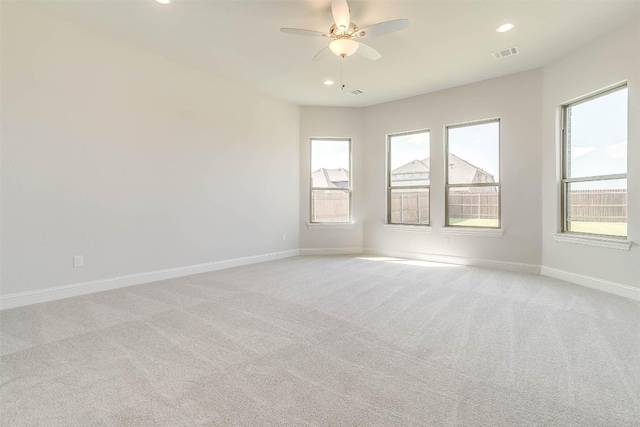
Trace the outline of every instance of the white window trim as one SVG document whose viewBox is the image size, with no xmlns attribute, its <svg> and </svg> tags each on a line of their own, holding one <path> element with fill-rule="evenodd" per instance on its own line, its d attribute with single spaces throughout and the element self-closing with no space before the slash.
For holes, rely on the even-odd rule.
<svg viewBox="0 0 640 427">
<path fill-rule="evenodd" d="M 451 226 L 447 227 L 442 227 L 442 235 L 465 235 L 472 236 L 495 237 L 502 237 L 504 233 L 504 230 L 500 228 L 489 228 L 481 227 L 475 228 L 455 226 Z"/>
<path fill-rule="evenodd" d="M 445 141 L 444 153 L 445 169 L 445 226 L 442 228 L 443 234 L 458 235 L 497 236 L 503 236 L 502 221 L 502 176 L 498 182 L 489 184 L 471 184 L 468 186 L 495 186 L 498 190 L 498 227 L 475 227 L 473 228 L 448 224 L 449 218 L 449 191 L 451 187 L 460 186 L 463 184 L 449 184 L 448 162 L 449 156 L 449 129 L 497 122 L 499 129 L 498 156 L 499 174 L 502 170 L 502 121 L 500 117 L 491 118 L 454 124 L 445 126 L 445 133 L 444 137 Z"/>
<path fill-rule="evenodd" d="M 391 222 L 391 193 L 393 189 L 400 189 L 395 187 L 391 186 L 391 138 L 395 136 L 409 135 L 421 133 L 429 133 L 429 139 L 430 137 L 430 128 L 401 132 L 391 134 L 387 134 L 386 151 L 387 158 L 386 161 L 386 179 L 387 183 L 386 194 L 386 199 L 387 221 L 384 225 L 384 228 L 388 231 L 413 231 L 430 232 L 431 218 L 431 184 L 427 185 L 404 186 L 397 186 L 403 188 L 413 187 L 417 189 L 427 189 L 429 193 L 429 223 L 425 224 L 411 224 L 395 223 Z M 431 142 L 429 142 L 429 163 L 431 163 L 431 151 L 430 153 Z M 429 182 L 431 182 L 431 178 L 429 176 Z M 424 230 L 424 228 L 428 228 L 430 230 Z M 414 229 L 410 227 L 416 227 Z"/>
<path fill-rule="evenodd" d="M 553 236 L 554 241 L 596 247 L 629 251 L 632 245 L 632 241 L 612 238 L 608 238 L 596 236 L 579 235 L 563 232 L 565 233 L 555 233 Z"/>
<path fill-rule="evenodd" d="M 348 223 L 337 222 L 335 223 L 307 223 L 307 228 L 311 230 L 316 229 L 321 229 L 325 230 L 334 229 L 354 229 L 356 224 L 352 222 Z"/>
<path fill-rule="evenodd" d="M 587 181 L 594 181 L 612 179 L 628 179 L 628 172 L 622 174 L 591 176 L 593 177 L 569 178 L 566 177 L 568 164 L 566 132 L 567 122 L 566 113 L 569 107 L 601 97 L 624 88 L 629 88 L 626 81 L 608 87 L 586 95 L 563 104 L 560 107 L 561 132 L 560 137 L 560 143 L 561 147 L 560 154 L 561 177 L 560 178 L 560 220 L 561 232 L 553 235 L 555 241 L 614 249 L 626 250 L 630 250 L 632 242 L 628 240 L 628 236 L 618 238 L 607 235 L 591 234 L 572 231 L 567 231 L 568 218 L 567 191 L 568 183 L 572 182 Z M 627 117 L 629 113 L 627 110 Z"/>
<path fill-rule="evenodd" d="M 415 232 L 431 233 L 432 229 L 431 226 L 427 225 L 400 224 L 399 224 L 392 223 L 390 224 L 383 224 L 383 228 L 387 231 Z"/>
<path fill-rule="evenodd" d="M 353 228 L 354 224 L 352 220 L 353 210 L 353 177 L 352 168 L 353 164 L 352 147 L 353 142 L 351 137 L 311 137 L 309 141 L 309 197 L 308 229 L 346 229 Z M 348 141 L 349 153 L 349 185 L 348 189 L 349 199 L 349 221 L 345 222 L 311 222 L 312 210 L 312 194 L 314 190 L 323 190 L 323 188 L 313 187 L 313 182 L 312 175 L 313 171 L 311 166 L 312 162 L 312 146 L 314 140 L 343 141 Z M 345 190 L 344 188 L 336 189 L 337 190 Z"/>
</svg>

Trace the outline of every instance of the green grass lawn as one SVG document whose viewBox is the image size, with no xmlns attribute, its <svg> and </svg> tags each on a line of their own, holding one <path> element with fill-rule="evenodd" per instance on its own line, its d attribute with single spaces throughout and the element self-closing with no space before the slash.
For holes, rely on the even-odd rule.
<svg viewBox="0 0 640 427">
<path fill-rule="evenodd" d="M 570 227 L 569 231 L 574 232 L 613 236 L 627 236 L 627 223 L 610 223 L 598 222 L 572 221 L 570 223 Z M 454 218 L 450 218 L 450 225 L 469 227 L 498 227 L 498 219 L 476 219 Z"/>
<path fill-rule="evenodd" d="M 569 223 L 569 231 L 574 232 L 597 234 L 616 236 L 621 236 L 623 237 L 627 235 L 627 223 L 615 223 L 593 222 L 573 221 Z"/>
<path fill-rule="evenodd" d="M 473 219 L 463 218 L 450 218 L 450 225 L 470 227 L 498 227 L 499 224 L 498 219 L 477 219 L 471 218 Z"/>
</svg>

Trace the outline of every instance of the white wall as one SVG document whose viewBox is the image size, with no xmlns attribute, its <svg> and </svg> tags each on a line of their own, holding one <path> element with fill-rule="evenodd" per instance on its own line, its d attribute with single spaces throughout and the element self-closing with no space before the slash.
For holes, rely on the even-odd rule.
<svg viewBox="0 0 640 427">
<path fill-rule="evenodd" d="M 640 121 L 640 32 L 637 21 L 540 70 L 525 72 L 367 108 L 300 107 L 248 90 L 240 85 L 164 59 L 13 2 L 1 2 L 2 92 L 0 234 L 0 292 L 3 296 L 107 278 L 263 254 L 315 249 L 368 250 L 508 266 L 542 266 L 557 272 L 640 288 L 640 251 L 635 243 L 630 252 L 560 243 L 551 238 L 559 226 L 557 108 L 562 103 L 621 80 L 629 80 L 629 239 L 640 241 Z M 441 231 L 444 223 L 444 169 L 444 125 L 492 117 L 502 118 L 502 237 L 452 236 L 448 246 Z M 425 128 L 432 130 L 431 233 L 386 231 L 385 148 L 386 134 Z M 309 139 L 313 137 L 352 137 L 353 163 L 353 227 L 349 229 L 309 229 Z M 84 254 L 85 268 L 72 268 L 72 255 Z"/>
<path fill-rule="evenodd" d="M 2 2 L 2 109 L 1 212 L 2 296 L 94 280 L 262 254 L 298 249 L 299 230 L 299 107 L 135 48 L 13 2 Z M 72 255 L 84 254 L 85 268 L 72 268 Z"/>
<path fill-rule="evenodd" d="M 539 266 L 541 257 L 540 220 L 541 188 L 541 160 L 540 156 L 542 72 L 538 69 L 397 101 L 367 108 L 365 112 L 365 144 L 364 148 L 366 192 L 364 247 L 374 251 L 392 251 L 417 255 L 443 255 L 455 261 L 476 264 L 482 260 Z M 446 245 L 442 230 L 445 222 L 444 213 L 444 129 L 445 125 L 497 117 L 501 118 L 501 148 L 502 222 L 503 236 L 450 236 L 450 245 Z M 386 221 L 386 134 L 430 128 L 431 151 L 431 233 L 384 230 L 383 225 Z"/>
<path fill-rule="evenodd" d="M 638 20 L 599 39 L 568 56 L 544 68 L 543 125 L 543 199 L 542 258 L 544 266 L 566 272 L 582 275 L 636 288 L 640 287 L 640 202 L 640 27 Z M 629 251 L 601 248 L 554 241 L 553 234 L 560 230 L 559 202 L 560 172 L 559 156 L 561 143 L 557 129 L 559 106 L 568 101 L 625 80 L 628 80 L 629 108 L 628 135 L 628 189 L 629 215 L 628 232 L 629 240 L 635 242 Z"/>
<path fill-rule="evenodd" d="M 300 193 L 300 247 L 304 253 L 319 253 L 307 249 L 340 249 L 344 251 L 361 251 L 363 243 L 363 207 L 365 185 L 362 160 L 363 142 L 363 109 L 357 108 L 302 107 L 300 115 L 300 174 L 301 178 Z M 308 225 L 310 218 L 310 139 L 319 137 L 351 138 L 352 160 L 352 187 L 353 191 L 352 206 L 352 218 L 353 226 L 349 228 L 337 228 L 331 227 L 310 229 Z"/>
<path fill-rule="evenodd" d="M 367 252 L 499 267 L 541 273 L 640 300 L 640 214 L 640 120 L 640 30 L 637 20 L 542 68 L 362 109 L 303 108 L 301 114 L 301 221 L 308 219 L 308 139 L 312 136 L 339 136 L 362 135 L 354 149 L 354 172 L 356 176 L 354 198 L 359 199 L 356 232 L 337 230 L 308 230 L 301 224 L 301 248 L 354 247 L 360 243 L 359 222 L 363 222 L 362 247 Z M 560 229 L 559 216 L 560 142 L 557 130 L 559 105 L 573 99 L 624 80 L 629 82 L 629 146 L 628 158 L 629 216 L 629 240 L 633 242 L 630 252 L 554 241 L 553 236 Z M 502 126 L 501 143 L 502 225 L 503 237 L 447 235 L 452 243 L 446 245 L 444 233 L 444 125 L 493 117 L 500 117 Z M 429 128 L 431 132 L 431 233 L 385 230 L 386 216 L 386 134 Z"/>
</svg>

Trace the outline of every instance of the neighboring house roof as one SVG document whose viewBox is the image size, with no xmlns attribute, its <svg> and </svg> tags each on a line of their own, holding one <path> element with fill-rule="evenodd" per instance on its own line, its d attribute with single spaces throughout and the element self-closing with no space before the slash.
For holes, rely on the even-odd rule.
<svg viewBox="0 0 640 427">
<path fill-rule="evenodd" d="M 574 157 L 570 165 L 573 177 L 583 177 L 599 175 L 614 174 L 623 173 L 627 171 L 627 140 L 623 142 L 602 147 L 587 148 L 583 154 Z M 589 184 L 589 188 L 626 188 L 626 183 L 619 180 L 608 180 L 606 181 L 594 181 Z"/>
<path fill-rule="evenodd" d="M 449 176 L 449 183 L 488 183 L 495 182 L 493 175 L 449 152 L 449 168 L 448 172 Z"/>
<path fill-rule="evenodd" d="M 428 158 L 424 160 L 420 160 L 416 159 L 391 171 L 391 180 L 393 186 L 405 186 L 424 185 L 428 185 L 430 176 Z"/>
<path fill-rule="evenodd" d="M 421 160 L 416 159 L 408 163 L 397 168 L 392 171 L 392 175 L 404 174 L 415 173 L 429 173 L 429 158 L 425 158 L 427 159 Z"/>
<path fill-rule="evenodd" d="M 342 168 L 340 169 L 330 169 L 322 168 L 313 172 L 312 173 L 312 187 L 321 188 L 347 188 L 349 185 L 349 174 L 348 170 Z"/>
<path fill-rule="evenodd" d="M 494 182 L 494 176 L 453 154 L 450 154 L 449 171 L 449 178 L 451 183 L 465 183 Z M 421 160 L 416 159 L 397 168 L 391 172 L 393 183 L 401 185 L 428 185 L 430 180 L 429 158 Z M 316 188 L 347 188 L 349 185 L 349 171 L 343 168 L 337 169 L 332 169 L 322 168 L 312 172 L 312 186 Z"/>
<path fill-rule="evenodd" d="M 493 175 L 451 153 L 450 152 L 449 171 L 449 179 L 451 183 L 468 183 L 495 182 Z M 401 182 L 408 185 L 421 184 L 425 185 L 429 184 L 430 179 L 429 174 L 430 170 L 429 165 L 429 158 L 422 160 L 416 159 L 397 168 L 391 172 L 393 182 L 397 183 Z M 409 174 L 426 174 L 419 178 L 416 175 L 412 180 Z M 407 176 L 407 180 L 402 178 L 403 175 Z"/>
</svg>

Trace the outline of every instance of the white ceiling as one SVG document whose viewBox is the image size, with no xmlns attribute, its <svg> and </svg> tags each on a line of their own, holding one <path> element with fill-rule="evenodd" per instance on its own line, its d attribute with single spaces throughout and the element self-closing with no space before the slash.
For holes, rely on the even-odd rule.
<svg viewBox="0 0 640 427">
<path fill-rule="evenodd" d="M 174 0 L 166 7 L 151 0 L 51 0 L 27 2 L 33 6 L 162 56 L 211 72 L 300 105 L 331 106 L 367 106 L 539 67 L 568 53 L 624 23 L 640 19 L 640 0 L 618 0 L 588 1 L 576 0 L 542 1 L 503 0 L 499 1 L 394 1 L 350 0 L 351 19 L 361 28 L 383 21 L 401 18 L 409 18 L 409 28 L 399 32 L 365 40 L 384 55 L 377 62 L 355 55 L 344 60 L 344 79 L 348 90 L 360 89 L 365 93 L 355 96 L 339 90 L 341 58 L 331 56 L 318 63 L 310 59 L 329 42 L 325 39 L 282 34 L 278 28 L 289 27 L 327 31 L 332 23 L 330 0 L 234 1 Z M 495 61 L 491 52 L 518 45 L 522 53 Z M 494 32 L 497 25 L 510 21 L 517 26 L 510 32 L 501 34 Z M 324 86 L 323 81 L 329 77 L 338 83 L 331 87 Z"/>
</svg>

